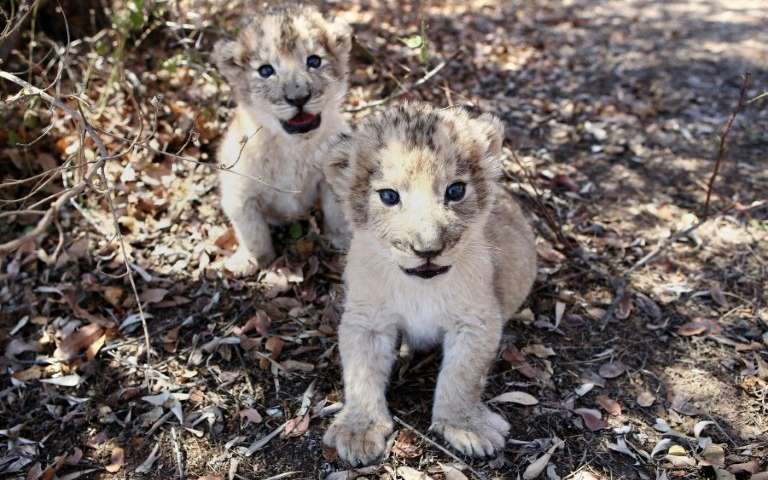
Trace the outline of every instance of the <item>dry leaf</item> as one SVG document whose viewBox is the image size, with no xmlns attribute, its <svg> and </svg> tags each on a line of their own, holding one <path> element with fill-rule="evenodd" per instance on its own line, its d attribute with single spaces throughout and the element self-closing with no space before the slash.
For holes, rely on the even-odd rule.
<svg viewBox="0 0 768 480">
<path fill-rule="evenodd" d="M 708 324 L 700 320 L 696 320 L 687 323 L 678 328 L 678 334 L 684 336 L 693 336 L 702 334 L 708 330 Z"/>
<path fill-rule="evenodd" d="M 760 467 L 760 463 L 756 460 L 752 460 L 744 463 L 733 464 L 728 466 L 728 470 L 732 473 L 745 473 L 754 474 L 758 471 Z"/>
<path fill-rule="evenodd" d="M 397 476 L 404 480 L 432 480 L 430 476 L 415 469 L 407 466 L 402 466 L 397 468 Z"/>
<path fill-rule="evenodd" d="M 650 407 L 654 403 L 656 399 L 654 395 L 650 392 L 646 390 L 640 393 L 637 397 L 636 401 L 639 406 L 644 407 Z"/>
<path fill-rule="evenodd" d="M 168 331 L 162 338 L 164 346 L 164 350 L 169 353 L 174 353 L 177 351 L 178 343 L 178 338 L 180 331 L 181 327 L 180 325 Z"/>
<path fill-rule="evenodd" d="M 468 477 L 455 467 L 451 465 L 448 465 L 440 463 L 441 468 L 445 478 L 445 480 L 468 480 Z"/>
<path fill-rule="evenodd" d="M 411 459 L 419 457 L 423 452 L 417 443 L 417 437 L 410 430 L 401 430 L 398 435 L 397 439 L 396 439 L 392 448 L 392 453 L 397 456 L 402 458 Z"/>
<path fill-rule="evenodd" d="M 259 423 L 262 421 L 262 417 L 256 409 L 250 408 L 240 410 L 238 414 L 241 419 L 245 418 L 247 422 L 254 423 Z"/>
<path fill-rule="evenodd" d="M 115 473 L 119 471 L 123 466 L 125 461 L 125 457 L 123 448 L 116 446 L 112 449 L 112 452 L 109 465 L 105 466 L 105 470 L 110 473 Z"/>
<path fill-rule="evenodd" d="M 727 307 L 728 305 L 727 301 L 723 292 L 719 285 L 715 284 L 710 289 L 710 295 L 713 300 L 719 305 L 723 307 Z"/>
<path fill-rule="evenodd" d="M 612 379 L 618 377 L 623 374 L 626 370 L 626 366 L 620 361 L 614 361 L 605 364 L 601 366 L 598 373 L 602 377 L 608 379 Z"/>
<path fill-rule="evenodd" d="M 536 478 L 544 471 L 552 456 L 555 450 L 563 445 L 562 440 L 556 440 L 554 445 L 549 448 L 546 453 L 529 465 L 525 470 L 523 474 L 523 480 L 532 480 Z"/>
<path fill-rule="evenodd" d="M 115 307 L 119 307 L 121 305 L 121 301 L 123 294 L 123 289 L 120 287 L 114 286 L 105 287 L 102 291 L 102 294 L 109 303 Z"/>
<path fill-rule="evenodd" d="M 557 355 L 551 347 L 547 347 L 541 344 L 533 344 L 523 348 L 522 352 L 526 354 L 531 354 L 541 359 L 545 359 L 552 356 Z"/>
<path fill-rule="evenodd" d="M 77 357 L 81 352 L 85 350 L 102 336 L 103 330 L 99 325 L 92 323 L 83 326 L 66 337 L 60 344 L 54 353 L 54 357 L 67 361 Z"/>
<path fill-rule="evenodd" d="M 700 455 L 703 459 L 701 463 L 703 465 L 708 465 L 718 467 L 724 466 L 725 460 L 725 452 L 721 446 L 717 445 L 710 445 L 702 450 Z"/>
<path fill-rule="evenodd" d="M 78 385 L 81 381 L 81 377 L 77 374 L 72 374 L 53 378 L 39 380 L 43 383 L 46 383 L 59 386 L 68 387 L 73 387 Z"/>
<path fill-rule="evenodd" d="M 615 416 L 621 415 L 622 410 L 620 404 L 616 401 L 612 399 L 605 395 L 598 395 L 596 399 L 597 403 L 609 414 Z"/>
<path fill-rule="evenodd" d="M 630 315 L 633 308 L 633 302 L 631 294 L 625 294 L 619 302 L 614 314 L 615 319 L 624 320 L 628 319 Z"/>
<path fill-rule="evenodd" d="M 256 331 L 260 336 L 267 336 L 269 327 L 271 322 L 269 317 L 264 311 L 260 310 L 256 312 L 256 314 L 249 318 L 245 325 L 239 330 L 234 333 L 238 335 L 244 335 L 252 331 Z"/>
<path fill-rule="evenodd" d="M 517 391 L 512 391 L 501 394 L 489 400 L 489 402 L 509 403 L 513 403 L 522 405 L 529 406 L 535 405 L 539 403 L 537 399 L 533 396 L 525 392 Z"/>
<path fill-rule="evenodd" d="M 158 303 L 162 301 L 168 293 L 168 289 L 158 288 L 154 288 L 152 289 L 148 289 L 142 292 L 140 296 L 140 300 L 144 303 L 152 304 L 153 303 Z"/>
<path fill-rule="evenodd" d="M 15 380 L 24 381 L 35 380 L 41 378 L 42 374 L 42 368 L 37 365 L 32 366 L 32 367 L 13 373 L 12 376 Z"/>
<path fill-rule="evenodd" d="M 602 416 L 599 410 L 586 408 L 579 408 L 574 410 L 574 413 L 580 415 L 583 421 L 585 426 L 592 432 L 601 430 L 607 427 L 606 422 L 602 420 Z"/>
</svg>

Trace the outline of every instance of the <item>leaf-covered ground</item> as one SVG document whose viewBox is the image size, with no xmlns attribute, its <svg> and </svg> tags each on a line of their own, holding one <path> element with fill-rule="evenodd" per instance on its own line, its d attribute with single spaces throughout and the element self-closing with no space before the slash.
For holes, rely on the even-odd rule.
<svg viewBox="0 0 768 480">
<path fill-rule="evenodd" d="M 513 424 L 507 448 L 499 458 L 461 463 L 428 441 L 429 413 L 441 353 L 427 352 L 400 358 L 388 392 L 391 410 L 400 419 L 390 452 L 380 465 L 354 472 L 320 444 L 322 435 L 342 396 L 336 340 L 344 258 L 324 245 L 315 216 L 274 232 L 282 256 L 260 276 L 239 281 L 222 272 L 221 261 L 234 250 L 234 240 L 218 204 L 215 148 L 232 106 L 230 91 L 207 60 L 213 40 L 236 32 L 239 17 L 258 7 L 251 2 L 114 2 L 111 11 L 84 16 L 76 2 L 63 2 L 70 21 L 70 41 L 52 2 L 43 3 L 1 66 L 84 113 L 113 156 L 85 194 L 66 204 L 45 235 L 0 258 L 0 438 L 0 475 L 4 478 L 404 478 L 527 478 L 634 479 L 689 478 L 768 479 L 768 167 L 768 111 L 765 96 L 744 105 L 727 139 L 728 149 L 711 199 L 712 218 L 644 261 L 667 237 L 701 221 L 722 128 L 738 103 L 744 72 L 751 72 L 746 101 L 768 90 L 768 18 L 763 0 L 651 1 L 544 0 L 536 2 L 328 2 L 325 9 L 350 21 L 357 35 L 348 103 L 350 121 L 405 98 L 425 99 L 440 105 L 464 104 L 501 115 L 508 125 L 508 186 L 528 208 L 539 233 L 540 276 L 524 312 L 509 323 L 486 393 Z M 39 201 L 79 181 L 78 169 L 68 168 L 50 182 L 11 183 L 58 167 L 97 161 L 96 147 L 62 111 L 2 80 L 0 242 L 16 238 L 41 218 L 12 210 L 40 210 Z M 141 317 L 125 266 L 126 253 L 147 322 L 153 356 L 147 366 Z"/>
</svg>

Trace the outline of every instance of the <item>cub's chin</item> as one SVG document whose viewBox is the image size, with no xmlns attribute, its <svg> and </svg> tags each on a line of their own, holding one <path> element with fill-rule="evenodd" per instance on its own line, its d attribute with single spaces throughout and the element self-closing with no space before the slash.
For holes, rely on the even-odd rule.
<svg viewBox="0 0 768 480">
<path fill-rule="evenodd" d="M 318 128 L 321 123 L 321 114 L 313 114 L 306 112 L 301 112 L 285 122 L 281 120 L 281 124 L 284 130 L 289 134 L 303 134 L 308 133 Z"/>
</svg>

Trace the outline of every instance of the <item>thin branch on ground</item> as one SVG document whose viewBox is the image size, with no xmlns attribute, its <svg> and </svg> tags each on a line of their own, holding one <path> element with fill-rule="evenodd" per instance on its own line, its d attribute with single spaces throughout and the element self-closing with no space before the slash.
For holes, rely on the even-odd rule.
<svg viewBox="0 0 768 480">
<path fill-rule="evenodd" d="M 751 72 L 746 72 L 743 77 L 738 103 L 729 118 L 721 135 L 714 168 L 708 184 L 704 209 L 703 219 L 707 219 L 709 215 L 710 201 L 715 181 L 718 175 L 721 164 L 725 154 L 727 138 L 730 132 L 734 122 L 737 116 L 745 104 L 746 93 L 751 81 Z"/>
<path fill-rule="evenodd" d="M 419 79 L 413 83 L 404 87 L 401 87 L 387 97 L 350 108 L 345 109 L 345 112 L 350 113 L 358 112 L 364 110 L 383 105 L 397 98 L 404 96 L 432 79 L 453 60 L 459 56 L 462 53 L 460 49 L 445 60 L 441 62 L 435 67 L 426 73 Z"/>
<path fill-rule="evenodd" d="M 448 449 L 439 444 L 409 424 L 400 419 L 398 416 L 392 416 L 393 420 L 397 423 L 406 428 L 428 443 L 441 451 L 453 459 L 469 471 L 479 480 L 487 480 L 485 476 L 473 468 Z"/>
</svg>

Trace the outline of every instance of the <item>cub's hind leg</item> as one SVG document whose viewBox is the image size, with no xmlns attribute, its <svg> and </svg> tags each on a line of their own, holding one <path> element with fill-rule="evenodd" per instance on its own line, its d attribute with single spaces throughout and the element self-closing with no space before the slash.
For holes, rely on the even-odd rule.
<svg viewBox="0 0 768 480">
<path fill-rule="evenodd" d="M 253 275 L 260 269 L 268 265 L 276 257 L 270 234 L 269 226 L 263 215 L 250 199 L 242 201 L 234 195 L 229 195 L 226 191 L 222 191 L 222 206 L 224 211 L 229 218 L 235 231 L 239 244 L 237 251 L 225 261 L 225 268 L 235 274 L 241 276 Z"/>
</svg>

